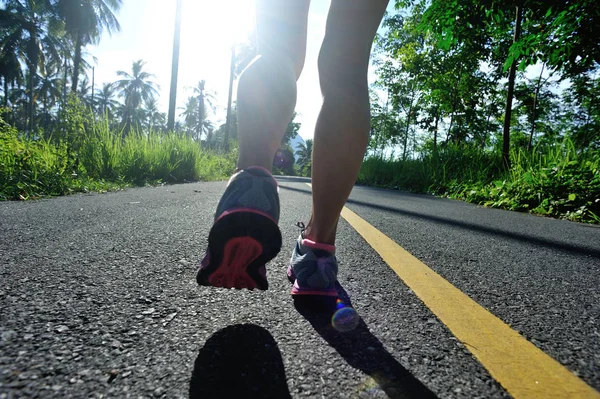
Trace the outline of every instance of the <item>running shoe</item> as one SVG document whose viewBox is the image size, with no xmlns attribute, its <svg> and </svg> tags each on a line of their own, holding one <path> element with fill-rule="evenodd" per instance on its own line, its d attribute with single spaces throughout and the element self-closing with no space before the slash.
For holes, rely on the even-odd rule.
<svg viewBox="0 0 600 399">
<path fill-rule="evenodd" d="M 338 264 L 335 255 L 335 246 L 325 244 L 317 243 L 304 237 L 304 232 L 301 232 L 293 251 L 287 273 L 289 281 L 293 283 L 293 287 L 291 292 L 292 296 L 301 295 L 326 296 L 337 297 L 338 293 L 336 287 Z M 299 227 L 304 228 L 303 224 L 299 222 Z"/>
<path fill-rule="evenodd" d="M 268 286 L 266 274 L 266 263 L 275 257 L 281 249 L 282 238 L 278 225 L 280 210 L 277 182 L 268 170 L 258 167 L 251 167 L 242 170 L 232 176 L 218 205 L 214 223 L 208 236 L 208 248 L 197 275 L 197 281 L 199 285 L 229 288 L 241 288 L 266 290 Z"/>
</svg>

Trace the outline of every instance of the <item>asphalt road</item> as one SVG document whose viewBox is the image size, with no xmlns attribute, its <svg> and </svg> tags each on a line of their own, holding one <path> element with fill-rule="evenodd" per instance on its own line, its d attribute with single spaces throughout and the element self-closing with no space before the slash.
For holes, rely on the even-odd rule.
<svg viewBox="0 0 600 399">
<path fill-rule="evenodd" d="M 353 333 L 338 333 L 320 318 L 294 305 L 285 273 L 292 245 L 298 234 L 297 221 L 305 221 L 310 211 L 310 188 L 300 179 L 280 178 L 282 253 L 268 266 L 269 291 L 257 292 L 215 289 L 196 286 L 195 274 L 224 182 L 131 189 L 116 193 L 80 195 L 30 202 L 0 202 L 0 398 L 45 397 L 218 397 L 246 393 L 246 397 L 376 398 L 383 397 L 498 398 L 510 396 L 345 220 L 340 222 L 337 254 L 340 261 L 340 282 L 363 320 Z M 600 388 L 600 228 L 475 206 L 461 202 L 356 186 L 347 206 L 596 389 Z"/>
</svg>

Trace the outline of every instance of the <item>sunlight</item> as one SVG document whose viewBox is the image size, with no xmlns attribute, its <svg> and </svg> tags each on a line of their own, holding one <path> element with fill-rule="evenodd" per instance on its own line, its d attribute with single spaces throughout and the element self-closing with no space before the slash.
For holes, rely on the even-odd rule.
<svg viewBox="0 0 600 399">
<path fill-rule="evenodd" d="M 181 92 L 182 98 L 191 93 L 191 87 L 195 87 L 200 79 L 206 80 L 206 86 L 207 90 L 216 94 L 220 100 L 220 108 L 224 109 L 229 83 L 229 70 L 232 44 L 247 42 L 249 37 L 255 26 L 254 2 L 246 0 L 223 0 L 219 1 L 205 0 L 183 0 L 183 12 L 181 32 L 181 47 L 179 73 L 182 82 L 195 82 L 186 84 Z"/>
<path fill-rule="evenodd" d="M 254 4 L 252 1 L 244 0 L 223 0 L 219 1 L 207 0 L 184 0 L 183 9 L 183 17 L 182 38 L 185 40 L 208 40 L 213 45 L 229 48 L 234 44 L 246 41 L 248 37 L 254 28 L 255 19 Z"/>
</svg>

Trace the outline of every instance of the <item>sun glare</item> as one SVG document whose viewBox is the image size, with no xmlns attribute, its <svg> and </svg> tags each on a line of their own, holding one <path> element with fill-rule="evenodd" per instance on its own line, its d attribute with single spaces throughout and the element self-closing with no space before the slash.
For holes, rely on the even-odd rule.
<svg viewBox="0 0 600 399">
<path fill-rule="evenodd" d="M 229 47 L 234 44 L 246 41 L 253 30 L 255 25 L 255 19 L 254 2 L 246 0 L 184 0 L 183 5 L 183 24 L 182 33 L 201 34 L 201 38 L 196 38 L 199 40 L 209 40 L 214 45 Z"/>
</svg>

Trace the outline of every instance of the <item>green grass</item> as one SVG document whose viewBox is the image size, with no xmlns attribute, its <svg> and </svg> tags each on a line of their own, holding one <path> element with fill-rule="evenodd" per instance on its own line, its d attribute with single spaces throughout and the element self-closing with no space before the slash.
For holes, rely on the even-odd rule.
<svg viewBox="0 0 600 399">
<path fill-rule="evenodd" d="M 384 187 L 395 188 L 422 193 L 443 193 L 458 178 L 463 181 L 475 182 L 487 180 L 497 174 L 501 167 L 501 159 L 493 154 L 482 152 L 468 148 L 449 147 L 443 149 L 436 153 L 431 153 L 424 155 L 417 159 L 393 160 L 380 157 L 370 157 L 364 161 L 358 176 L 358 183 Z"/>
<path fill-rule="evenodd" d="M 600 152 L 591 150 L 578 151 L 568 139 L 554 147 L 536 148 L 530 153 L 518 148 L 511 153 L 512 168 L 508 172 L 503 170 L 500 154 L 468 148 L 449 147 L 413 160 L 393 160 L 373 157 L 365 161 L 359 174 L 358 183 L 394 188 L 449 197 L 488 206 L 592 223 L 600 223 Z"/>
<path fill-rule="evenodd" d="M 87 129 L 80 128 L 75 133 L 76 140 L 69 140 L 68 136 L 57 139 L 46 139 L 36 140 L 28 139 L 0 120 L 0 199 L 29 199 L 47 196 L 63 195 L 77 192 L 117 190 L 127 187 L 163 183 L 176 183 L 225 179 L 235 170 L 235 153 L 221 154 L 201 148 L 200 144 L 185 136 L 152 132 L 145 134 L 133 131 L 124 140 L 120 132 L 111 131 L 106 121 L 91 123 Z"/>
<path fill-rule="evenodd" d="M 81 148 L 81 163 L 88 176 L 96 178 L 121 179 L 137 185 L 158 182 L 180 183 L 191 181 L 203 181 L 219 179 L 228 177 L 233 171 L 235 167 L 235 154 L 221 154 L 211 151 L 202 149 L 199 143 L 186 136 L 170 133 L 166 134 L 154 132 L 143 134 L 139 132 L 132 132 L 123 139 L 120 133 L 111 132 L 105 121 L 96 125 L 90 137 Z"/>
<path fill-rule="evenodd" d="M 25 137 L 0 119 L 0 199 L 29 199 L 80 192 L 117 190 L 132 186 L 226 179 L 235 169 L 235 152 L 224 154 L 202 149 L 199 143 L 186 136 L 170 133 L 133 131 L 123 139 L 122 132 L 111 130 L 107 120 L 94 122 L 75 106 L 64 118 L 64 128 L 48 139 L 33 140 Z M 600 224 L 600 152 L 596 150 L 577 150 L 569 139 L 564 142 L 551 147 L 537 148 L 530 152 L 518 149 L 511 153 L 512 167 L 510 171 L 503 170 L 500 154 L 467 147 L 450 146 L 424 155 L 417 159 L 399 160 L 371 157 L 363 163 L 358 179 L 359 183 L 451 197 L 482 205 Z"/>
</svg>

